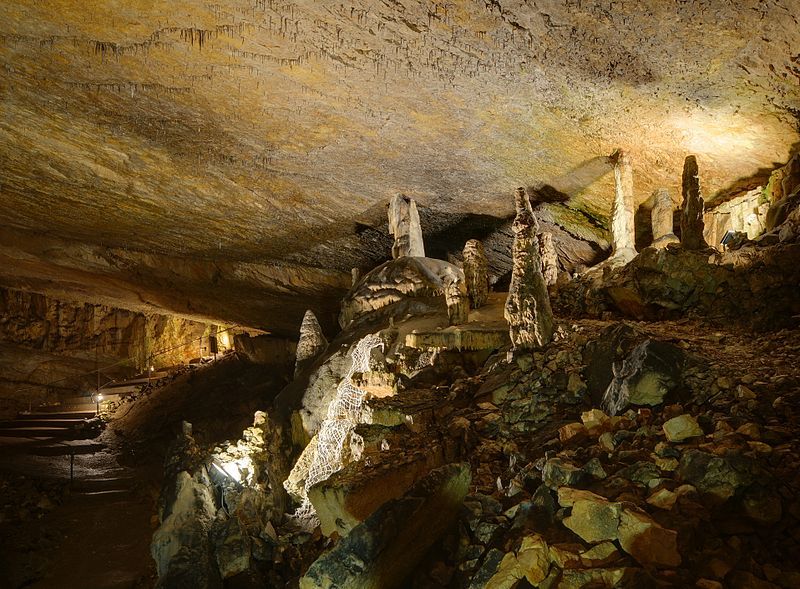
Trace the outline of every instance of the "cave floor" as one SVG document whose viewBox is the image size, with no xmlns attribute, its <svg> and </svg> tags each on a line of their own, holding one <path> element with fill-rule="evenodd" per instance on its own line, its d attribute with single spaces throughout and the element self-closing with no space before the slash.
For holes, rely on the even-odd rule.
<svg viewBox="0 0 800 589">
<path fill-rule="evenodd" d="M 24 460 L 12 454 L 0 456 L 0 480 L 8 484 L 3 503 L 12 502 L 20 506 L 13 521 L 0 523 L 0 589 L 23 587 L 39 589 L 124 589 L 151 587 L 155 577 L 154 565 L 148 551 L 152 533 L 151 518 L 155 512 L 152 495 L 142 483 L 147 477 L 133 469 L 121 467 L 117 460 L 117 453 L 111 443 L 95 454 L 75 455 L 73 484 L 69 484 L 70 456 L 25 456 Z M 110 437 L 105 434 L 99 439 L 107 443 Z"/>
</svg>

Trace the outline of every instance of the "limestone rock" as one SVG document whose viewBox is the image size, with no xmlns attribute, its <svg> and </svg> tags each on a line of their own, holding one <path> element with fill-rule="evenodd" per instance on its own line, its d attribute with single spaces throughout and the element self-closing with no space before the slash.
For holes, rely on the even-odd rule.
<svg viewBox="0 0 800 589">
<path fill-rule="evenodd" d="M 452 281 L 444 285 L 444 294 L 447 310 L 449 323 L 451 326 L 464 324 L 468 322 L 469 318 L 469 298 L 467 292 L 465 283 L 462 281 Z"/>
<path fill-rule="evenodd" d="M 425 257 L 424 245 L 418 211 L 415 201 L 397 193 L 390 201 L 388 212 L 389 222 L 389 233 L 394 236 L 394 244 L 392 248 L 392 255 L 395 259 L 403 257 Z"/>
<path fill-rule="evenodd" d="M 575 486 L 579 485 L 586 479 L 587 473 L 578 467 L 559 458 L 551 458 L 545 463 L 542 474 L 543 483 L 553 490 L 563 486 Z"/>
<path fill-rule="evenodd" d="M 697 250 L 709 247 L 703 236 L 704 230 L 704 222 L 703 218 L 704 204 L 700 189 L 699 172 L 696 157 L 692 155 L 686 157 L 684 164 L 682 182 L 682 189 L 683 199 L 681 217 L 681 244 L 683 248 L 690 250 Z"/>
<path fill-rule="evenodd" d="M 354 321 L 365 320 L 378 314 L 396 317 L 402 317 L 409 313 L 418 314 L 433 311 L 442 311 L 446 309 L 444 293 L 446 285 L 453 283 L 460 284 L 459 288 L 464 288 L 464 274 L 460 268 L 442 260 L 419 257 L 402 257 L 382 264 L 364 276 L 351 290 L 344 299 L 338 321 L 343 329 Z"/>
<path fill-rule="evenodd" d="M 644 405 L 653 406 L 663 403 L 667 396 L 679 386 L 682 381 L 683 353 L 679 348 L 668 343 L 651 340 L 646 340 L 634 348 L 628 357 L 621 362 L 613 364 L 614 377 L 603 396 L 603 404 L 610 415 L 616 415 L 631 405 Z"/>
<path fill-rule="evenodd" d="M 509 324 L 511 341 L 514 349 L 530 349 L 542 347 L 551 340 L 553 329 L 553 320 L 547 288 L 542 275 L 536 235 L 537 223 L 534 217 L 524 188 L 518 188 L 515 195 L 516 215 L 512 228 L 514 233 L 514 241 L 512 250 L 513 266 L 508 298 L 505 305 L 505 317 Z"/>
<path fill-rule="evenodd" d="M 735 452 L 730 452 L 723 456 L 718 456 L 695 449 L 689 449 L 682 454 L 677 472 L 680 479 L 693 485 L 701 492 L 714 495 L 724 500 L 730 497 L 739 489 L 752 483 L 755 479 L 755 472 L 754 465 L 750 459 Z"/>
<path fill-rule="evenodd" d="M 668 420 L 663 424 L 663 430 L 667 438 L 671 442 L 681 442 L 687 439 L 695 437 L 702 436 L 703 432 L 696 420 L 692 415 L 684 414 Z"/>
<path fill-rule="evenodd" d="M 626 262 L 636 256 L 634 225 L 634 200 L 632 166 L 628 154 L 619 148 L 610 158 L 614 166 L 615 188 L 615 195 L 611 212 L 612 258 Z"/>
<path fill-rule="evenodd" d="M 211 490 L 211 485 L 203 467 L 193 476 L 185 471 L 179 472 L 175 481 L 173 501 L 166 506 L 164 519 L 154 534 L 151 545 L 151 553 L 155 561 L 159 579 L 156 586 L 165 589 L 178 586 L 212 588 L 221 586 L 216 568 L 212 563 L 212 551 L 208 535 L 216 510 Z"/>
<path fill-rule="evenodd" d="M 677 532 L 662 527 L 645 514 L 641 512 L 626 508 L 622 510 L 619 521 L 618 537 L 621 547 L 643 565 L 652 565 L 664 567 L 678 567 L 681 563 L 681 557 L 677 549 Z"/>
<path fill-rule="evenodd" d="M 494 575 L 486 581 L 485 589 L 511 589 L 524 577 L 531 585 L 536 586 L 547 577 L 550 567 L 550 562 L 548 545 L 540 535 L 534 534 L 522 539 L 519 549 L 515 552 L 510 552 L 505 555 L 499 565 Z"/>
<path fill-rule="evenodd" d="M 651 211 L 651 221 L 653 237 L 653 247 L 659 248 L 663 248 L 670 244 L 679 243 L 679 240 L 673 230 L 673 217 L 674 207 L 673 202 L 668 190 L 665 188 L 660 188 L 653 193 L 653 207 Z"/>
<path fill-rule="evenodd" d="M 542 265 L 542 274 L 546 285 L 549 286 L 555 285 L 558 279 L 558 257 L 555 249 L 552 232 L 541 232 L 538 236 L 539 251 Z"/>
<path fill-rule="evenodd" d="M 489 280 L 488 275 L 488 261 L 486 257 L 482 243 L 478 240 L 474 239 L 470 239 L 466 243 L 463 250 L 463 258 L 464 260 L 463 269 L 467 291 L 470 299 L 471 308 L 476 309 L 484 305 L 488 297 Z"/>
<path fill-rule="evenodd" d="M 315 359 L 318 355 L 324 351 L 328 344 L 316 317 L 311 310 L 307 310 L 302 321 L 296 351 L 295 378 L 301 370 Z"/>
<path fill-rule="evenodd" d="M 599 496 L 585 497 L 574 500 L 571 515 L 563 520 L 563 524 L 587 542 L 594 543 L 606 540 L 617 540 L 620 523 L 621 506 L 617 503 L 613 503 Z"/>
<path fill-rule="evenodd" d="M 390 589 L 401 586 L 426 552 L 454 523 L 471 481 L 469 466 L 465 464 L 452 464 L 433 471 L 419 482 L 401 498 L 386 503 L 362 523 L 356 527 L 330 551 L 324 554 L 314 562 L 300 581 L 300 589 L 316 589 L 320 587 L 336 587 L 340 589 Z"/>
<path fill-rule="evenodd" d="M 214 545 L 214 555 L 221 577 L 226 579 L 246 571 L 250 568 L 251 558 L 251 539 L 241 524 L 239 518 L 234 516 L 226 519 L 217 519 L 211 527 L 211 538 Z"/>
</svg>

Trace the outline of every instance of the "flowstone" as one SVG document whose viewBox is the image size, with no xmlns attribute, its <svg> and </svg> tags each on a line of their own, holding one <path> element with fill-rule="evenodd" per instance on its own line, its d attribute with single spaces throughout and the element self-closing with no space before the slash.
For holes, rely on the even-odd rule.
<svg viewBox="0 0 800 589">
<path fill-rule="evenodd" d="M 509 326 L 510 336 L 514 349 L 532 349 L 542 347 L 551 340 L 553 329 L 553 317 L 546 285 L 541 272 L 541 261 L 539 257 L 537 235 L 538 226 L 524 188 L 518 188 L 515 194 L 516 217 L 513 223 L 514 240 L 512 249 L 513 265 L 508 297 L 505 305 L 504 314 Z"/>
</svg>

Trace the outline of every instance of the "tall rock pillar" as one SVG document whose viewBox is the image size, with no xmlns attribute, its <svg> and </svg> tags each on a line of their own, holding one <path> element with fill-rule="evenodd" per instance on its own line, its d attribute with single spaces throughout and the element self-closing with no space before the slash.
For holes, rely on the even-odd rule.
<svg viewBox="0 0 800 589">
<path fill-rule="evenodd" d="M 463 251 L 463 257 L 464 261 L 463 268 L 467 290 L 470 300 L 471 308 L 476 309 L 482 306 L 486 301 L 488 297 L 488 261 L 486 257 L 482 243 L 475 239 L 471 239 L 466 242 Z"/>
<path fill-rule="evenodd" d="M 682 193 L 683 199 L 680 225 L 681 229 L 681 244 L 683 248 L 690 250 L 699 250 L 709 247 L 703 235 L 704 229 L 703 213 L 704 209 L 704 201 L 700 193 L 700 186 L 698 164 L 695 156 L 691 155 L 686 157 L 683 170 L 682 183 Z"/>
<path fill-rule="evenodd" d="M 402 257 L 424 257 L 425 253 L 419 216 L 415 201 L 397 193 L 390 201 L 388 212 L 389 231 L 394 237 L 394 243 L 392 249 L 392 254 L 394 259 Z"/>
<path fill-rule="evenodd" d="M 611 232 L 612 236 L 612 258 L 623 259 L 626 263 L 636 256 L 635 244 L 634 211 L 633 177 L 631 161 L 627 153 L 619 149 L 609 157 L 614 166 L 615 188 L 615 196 L 612 208 Z"/>
<path fill-rule="evenodd" d="M 505 305 L 504 314 L 509 324 L 510 336 L 514 349 L 534 349 L 544 346 L 551 340 L 553 329 L 553 318 L 547 288 L 541 270 L 537 236 L 538 224 L 534 216 L 524 188 L 518 188 L 515 195 L 516 217 L 512 226 L 514 237 L 512 252 L 513 264 L 509 294 Z"/>
<path fill-rule="evenodd" d="M 306 310 L 301 324 L 296 353 L 295 376 L 309 363 L 327 348 L 328 343 L 323 333 L 317 318 L 311 310 Z"/>
<path fill-rule="evenodd" d="M 671 196 L 666 188 L 659 188 L 653 194 L 653 207 L 651 211 L 651 220 L 653 239 L 653 247 L 661 249 L 672 243 L 678 243 L 679 241 L 673 230 L 673 218 L 674 206 Z"/>
</svg>

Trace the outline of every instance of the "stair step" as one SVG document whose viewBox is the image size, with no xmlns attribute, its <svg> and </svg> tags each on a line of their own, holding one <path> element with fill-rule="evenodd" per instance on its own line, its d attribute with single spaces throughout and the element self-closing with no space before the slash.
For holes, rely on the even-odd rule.
<svg viewBox="0 0 800 589">
<path fill-rule="evenodd" d="M 76 411 L 57 411 L 47 412 L 47 411 L 27 413 L 22 413 L 18 414 L 17 419 L 25 420 L 30 419 L 34 420 L 45 419 L 90 419 L 96 417 L 96 412 L 93 406 L 92 410 Z"/>
<path fill-rule="evenodd" d="M 70 428 L 50 427 L 18 427 L 6 428 L 0 427 L 0 436 L 5 437 L 51 437 L 72 438 L 76 437 L 76 432 Z"/>
<path fill-rule="evenodd" d="M 109 489 L 111 490 L 89 491 L 83 492 L 79 491 L 78 493 L 83 497 L 89 498 L 100 499 L 115 498 L 123 495 L 127 495 L 132 492 L 128 489 Z"/>
<path fill-rule="evenodd" d="M 134 482 L 134 479 L 130 477 L 121 477 L 119 478 L 87 479 L 76 480 L 73 484 L 73 490 L 80 492 L 95 492 L 129 490 Z"/>
<path fill-rule="evenodd" d="M 78 443 L 62 444 L 49 444 L 26 448 L 26 453 L 39 456 L 67 456 L 71 454 L 77 455 L 92 454 L 101 451 L 106 448 L 105 444 L 95 442 L 79 444 Z"/>
<path fill-rule="evenodd" d="M 28 418 L 21 419 L 17 419 L 0 422 L 0 429 L 11 427 L 51 427 L 78 428 L 85 424 L 86 418 L 66 419 L 68 418 L 46 418 L 42 419 Z"/>
</svg>

